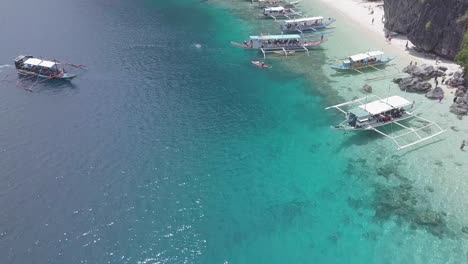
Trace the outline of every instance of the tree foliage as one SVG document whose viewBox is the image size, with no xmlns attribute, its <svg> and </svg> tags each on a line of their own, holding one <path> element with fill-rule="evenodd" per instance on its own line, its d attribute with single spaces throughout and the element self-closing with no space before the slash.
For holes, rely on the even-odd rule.
<svg viewBox="0 0 468 264">
<path fill-rule="evenodd" d="M 461 66 L 464 68 L 464 76 L 467 77 L 468 63 L 468 32 L 465 32 L 463 40 L 461 49 L 457 56 L 455 57 L 455 61 Z"/>
</svg>

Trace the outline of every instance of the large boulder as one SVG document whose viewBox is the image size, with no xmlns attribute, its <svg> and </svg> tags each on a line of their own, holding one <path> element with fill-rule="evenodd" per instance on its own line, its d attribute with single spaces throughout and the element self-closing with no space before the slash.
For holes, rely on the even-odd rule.
<svg viewBox="0 0 468 264">
<path fill-rule="evenodd" d="M 464 103 L 453 103 L 450 107 L 450 112 L 451 112 L 457 115 L 467 115 L 468 113 L 468 104 Z"/>
<path fill-rule="evenodd" d="M 399 88 L 403 91 L 409 92 L 424 93 L 428 92 L 432 87 L 433 86 L 429 83 L 425 81 L 420 78 L 414 77 L 405 77 L 407 78 L 402 78 L 399 84 Z"/>
<path fill-rule="evenodd" d="M 432 99 L 439 99 L 444 97 L 444 91 L 439 87 L 435 87 L 434 89 L 426 93 L 425 97 Z"/>
<path fill-rule="evenodd" d="M 444 66 L 438 66 L 437 69 L 442 71 L 445 72 L 449 69 L 448 68 Z"/>
</svg>

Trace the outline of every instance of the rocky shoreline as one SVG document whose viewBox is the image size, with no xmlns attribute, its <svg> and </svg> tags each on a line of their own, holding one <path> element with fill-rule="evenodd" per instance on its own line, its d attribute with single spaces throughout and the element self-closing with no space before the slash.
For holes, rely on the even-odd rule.
<svg viewBox="0 0 468 264">
<path fill-rule="evenodd" d="M 434 66 L 425 64 L 418 66 L 419 65 L 410 64 L 403 69 L 403 72 L 408 74 L 409 76 L 401 78 L 395 78 L 393 82 L 397 83 L 401 91 L 413 93 L 423 93 L 427 98 L 440 101 L 446 97 L 446 91 L 439 86 L 439 82 L 449 90 L 454 90 L 454 96 L 451 100 L 453 102 L 450 107 L 450 112 L 459 116 L 468 115 L 468 95 L 467 90 L 468 86 L 466 81 L 463 77 L 463 73 L 459 71 L 447 73 L 447 68 L 443 66 L 434 67 Z M 435 87 L 429 82 L 434 79 Z"/>
</svg>

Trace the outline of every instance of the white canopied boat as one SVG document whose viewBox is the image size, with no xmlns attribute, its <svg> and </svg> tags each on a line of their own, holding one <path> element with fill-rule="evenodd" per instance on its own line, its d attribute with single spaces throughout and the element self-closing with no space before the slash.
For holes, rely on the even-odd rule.
<svg viewBox="0 0 468 264">
<path fill-rule="evenodd" d="M 249 42 L 245 41 L 243 43 L 231 42 L 231 44 L 237 47 L 249 50 L 260 50 L 266 57 L 266 53 L 275 52 L 281 52 L 285 55 L 292 51 L 303 51 L 308 53 L 309 49 L 313 47 L 321 44 L 327 40 L 323 39 L 316 41 L 311 41 L 305 40 L 302 36 L 297 34 L 292 34 L 288 35 L 284 35 L 272 35 L 254 36 L 250 36 Z"/>
<path fill-rule="evenodd" d="M 288 8 L 281 6 L 275 6 L 277 7 L 272 7 L 264 8 L 263 13 L 264 17 L 271 18 L 276 19 L 274 20 L 281 19 L 293 19 L 293 18 L 302 16 L 302 13 L 294 10 L 293 8 Z"/>
<path fill-rule="evenodd" d="M 383 98 L 373 95 L 348 102 L 328 107 L 325 109 L 337 109 L 345 114 L 345 120 L 333 128 L 348 131 L 359 131 L 372 130 L 392 140 L 397 145 L 398 149 L 402 149 L 411 146 L 439 135 L 446 131 L 441 128 L 436 123 L 416 115 L 412 112 L 415 102 L 411 102 L 404 98 L 399 96 L 394 96 Z M 391 135 L 376 128 L 385 126 L 391 124 L 395 124 L 399 130 L 403 129 L 403 133 L 397 133 L 397 135 Z M 410 127 L 399 122 L 410 118 L 416 118 L 423 125 L 419 127 Z M 371 98 L 376 98 L 377 100 L 367 102 Z M 415 140 L 408 139 L 409 135 Z M 406 140 L 403 140 L 405 136 Z"/>
<path fill-rule="evenodd" d="M 297 7 L 295 6 L 301 2 L 302 1 L 294 1 L 290 2 L 285 0 L 258 0 L 258 6 L 261 8 L 267 8 L 271 7 L 282 6 L 286 8 L 292 8 Z"/>
<path fill-rule="evenodd" d="M 314 32 L 326 28 L 336 21 L 336 19 L 329 18 L 325 21 L 323 16 L 318 16 L 316 17 L 308 17 L 289 20 L 284 21 L 284 22 L 280 27 L 281 31 L 285 33 L 293 33 L 295 32 L 300 33 L 314 31 Z"/>
<path fill-rule="evenodd" d="M 369 52 L 357 54 L 350 56 L 343 61 L 342 65 L 332 66 L 331 68 L 335 70 L 340 72 L 355 71 L 361 73 L 359 69 L 367 68 L 371 68 L 378 69 L 375 66 L 387 64 L 388 63 L 395 59 L 395 57 L 388 57 L 384 58 L 383 55 L 386 54 L 382 51 L 369 51 Z"/>
</svg>

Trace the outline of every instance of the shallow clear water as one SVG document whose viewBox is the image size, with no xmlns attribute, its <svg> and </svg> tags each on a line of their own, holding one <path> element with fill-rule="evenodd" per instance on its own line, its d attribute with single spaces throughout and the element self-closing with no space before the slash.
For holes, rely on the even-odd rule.
<svg viewBox="0 0 468 264">
<path fill-rule="evenodd" d="M 253 24 L 248 15 L 230 4 L 191 1 L 67 1 L 49 0 L 41 4 L 28 0 L 5 4 L 0 11 L 6 22 L 2 34 L 6 40 L 0 53 L 0 64 L 8 64 L 15 55 L 26 52 L 89 65 L 89 70 L 69 85 L 61 83 L 36 85 L 31 93 L 15 87 L 16 76 L 0 83 L 0 117 L 3 124 L 0 128 L 0 252 L 5 263 L 224 263 L 457 263 L 465 259 L 466 248 L 458 236 L 435 236 L 432 229 L 416 225 L 406 214 L 415 208 L 405 205 L 400 213 L 386 207 L 382 201 L 392 196 L 414 199 L 419 193 L 397 171 L 399 161 L 374 149 L 365 149 L 369 138 L 378 140 L 378 136 L 345 135 L 330 131 L 330 126 L 341 117 L 322 111 L 324 107 L 339 100 L 319 69 L 326 59 L 322 50 L 318 49 L 309 57 L 290 58 L 311 68 L 287 69 L 284 59 L 271 60 L 272 70 L 261 70 L 249 64 L 257 55 L 230 47 L 229 40 L 240 40 L 269 26 L 270 21 Z M 43 13 L 48 17 L 20 30 L 15 23 L 16 14 L 24 4 L 32 7 L 23 14 Z M 12 67 L 1 67 L 0 74 L 13 74 Z M 50 10 L 50 6 L 60 7 L 61 12 Z M 44 31 L 52 27 L 56 33 Z"/>
</svg>

